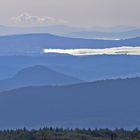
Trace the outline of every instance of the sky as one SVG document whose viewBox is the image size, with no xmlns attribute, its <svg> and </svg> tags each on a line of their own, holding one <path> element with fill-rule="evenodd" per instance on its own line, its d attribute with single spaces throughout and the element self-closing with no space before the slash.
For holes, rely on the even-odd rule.
<svg viewBox="0 0 140 140">
<path fill-rule="evenodd" d="M 140 0 L 0 0 L 0 25 L 19 26 L 43 26 L 57 24 L 63 24 L 73 26 L 85 27 L 100 26 L 114 26 L 121 25 L 140 26 L 140 15 L 139 17 L 140 9 Z"/>
</svg>

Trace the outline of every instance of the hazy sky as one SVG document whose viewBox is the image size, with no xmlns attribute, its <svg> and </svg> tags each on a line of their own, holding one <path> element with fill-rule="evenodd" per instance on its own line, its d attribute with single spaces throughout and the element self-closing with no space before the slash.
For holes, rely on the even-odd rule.
<svg viewBox="0 0 140 140">
<path fill-rule="evenodd" d="M 0 24 L 3 25 L 32 25 L 36 25 L 59 24 L 64 24 L 80 26 L 106 26 L 123 25 L 127 25 L 140 26 L 140 0 L 0 0 Z"/>
</svg>

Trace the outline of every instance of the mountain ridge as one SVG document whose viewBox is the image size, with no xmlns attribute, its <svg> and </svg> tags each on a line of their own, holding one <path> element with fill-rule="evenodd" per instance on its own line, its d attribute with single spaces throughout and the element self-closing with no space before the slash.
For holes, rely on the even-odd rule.
<svg viewBox="0 0 140 140">
<path fill-rule="evenodd" d="M 116 47 L 127 46 L 131 46 L 135 47 L 136 46 L 140 46 L 140 37 L 128 39 L 118 40 L 108 40 L 90 39 L 72 38 L 65 37 L 61 36 L 58 36 L 50 34 L 44 34 L 32 34 L 16 35 L 4 36 L 0 37 L 0 55 L 4 56 L 5 55 L 31 55 L 29 56 L 36 55 L 45 55 L 43 51 L 43 50 L 48 48 L 55 49 L 69 49 L 88 48 L 99 49 Z"/>
<path fill-rule="evenodd" d="M 21 70 L 11 78 L 2 80 L 0 80 L 0 89 L 1 91 L 11 89 L 20 87 L 24 86 L 39 85 L 59 85 L 72 84 L 80 82 L 82 82 L 82 80 L 80 80 L 77 78 L 71 77 L 73 76 L 68 76 L 64 74 L 57 72 L 51 69 L 46 66 L 39 65 L 35 65 L 37 66 L 28 67 Z"/>
<path fill-rule="evenodd" d="M 37 128 L 43 125 L 59 127 L 68 127 L 72 128 L 76 126 L 80 128 L 96 128 L 100 127 L 117 128 L 115 127 L 133 128 L 137 127 L 139 124 L 140 111 L 139 106 L 140 105 L 139 101 L 140 95 L 139 96 L 140 88 L 140 78 L 135 78 L 123 79 L 111 80 L 107 80 L 95 82 L 61 86 L 51 86 L 25 87 L 4 92 L 0 92 L 0 109 L 2 112 L 0 121 L 1 125 L 0 127 L 19 128 L 25 126 L 32 128 Z"/>
</svg>

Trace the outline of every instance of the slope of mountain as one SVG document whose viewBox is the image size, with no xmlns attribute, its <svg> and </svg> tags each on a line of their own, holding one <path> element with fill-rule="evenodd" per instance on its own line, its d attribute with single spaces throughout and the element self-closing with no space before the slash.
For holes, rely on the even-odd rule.
<svg viewBox="0 0 140 140">
<path fill-rule="evenodd" d="M 52 70 L 45 66 L 37 65 L 39 66 L 36 66 L 25 68 L 17 73 L 14 77 L 8 79 L 2 80 L 0 82 L 0 90 L 6 90 L 21 87 L 25 86 L 29 86 L 34 85 L 34 86 L 41 85 L 64 85 L 78 83 L 83 82 L 77 78 L 76 78 L 62 74 Z"/>
<path fill-rule="evenodd" d="M 1 24 L 0 29 L 0 36 L 4 35 L 8 35 L 21 34 L 37 33 L 48 33 L 60 35 L 66 34 L 72 32 L 84 30 L 82 28 L 74 27 L 72 27 L 64 25 L 53 25 L 47 26 L 41 27 L 43 26 L 39 27 L 38 26 L 36 27 L 20 27 L 10 26 L 12 27 L 8 26 L 2 26 Z"/>
<path fill-rule="evenodd" d="M 53 126 L 68 127 L 83 127 L 85 128 L 89 127 L 93 128 L 100 127 L 104 127 L 115 128 L 113 127 L 134 128 L 140 126 L 140 104 L 139 100 L 140 96 L 140 78 L 123 79 L 113 80 L 107 80 L 88 83 L 79 84 L 67 86 L 49 86 L 31 87 L 21 88 L 5 92 L 0 93 L 0 108 L 1 112 L 0 121 L 0 128 L 17 128 L 26 126 L 27 127 L 39 127 L 49 125 Z"/>
<path fill-rule="evenodd" d="M 93 39 L 97 38 L 104 39 L 122 39 L 131 38 L 140 37 L 140 29 L 135 29 L 135 30 L 120 32 L 102 32 L 88 31 L 74 32 L 67 34 L 64 35 L 68 37 L 78 38 L 82 38 Z"/>
<path fill-rule="evenodd" d="M 99 32 L 115 32 L 113 33 L 119 32 L 123 32 L 135 30 L 140 28 L 136 26 L 121 25 L 116 25 L 118 26 L 111 26 L 113 27 L 108 26 L 110 27 L 97 26 L 90 28 L 89 32 L 90 31 Z"/>
<path fill-rule="evenodd" d="M 121 40 L 107 40 L 89 39 L 70 38 L 65 37 L 57 36 L 49 34 L 25 34 L 27 35 L 22 35 L 4 36 L 0 37 L 0 55 L 33 55 L 37 54 L 39 55 L 43 54 L 43 49 L 46 48 L 66 49 L 71 48 L 71 49 L 76 48 L 107 48 L 125 46 L 140 46 L 140 37 L 136 38 Z"/>
</svg>

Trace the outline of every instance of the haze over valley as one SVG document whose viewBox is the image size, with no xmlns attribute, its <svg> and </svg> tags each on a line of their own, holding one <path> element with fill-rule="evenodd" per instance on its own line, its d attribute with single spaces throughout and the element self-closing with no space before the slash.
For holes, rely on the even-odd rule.
<svg viewBox="0 0 140 140">
<path fill-rule="evenodd" d="M 138 124 L 138 116 L 133 115 L 138 111 L 138 108 L 127 110 L 123 104 L 124 97 L 128 99 L 128 107 L 129 105 L 129 95 L 132 100 L 132 95 L 136 93 L 136 99 L 138 99 L 139 85 L 138 87 L 139 80 L 140 72 L 139 73 L 140 65 L 139 67 L 140 57 L 140 37 L 129 38 L 116 40 L 94 39 L 67 37 L 60 35 L 55 35 L 47 33 L 27 33 L 25 34 L 0 36 L 0 83 L 1 99 L 5 93 L 6 97 L 1 100 L 5 101 L 1 104 L 2 110 L 5 109 L 10 113 L 6 108 L 5 104 L 7 101 L 14 102 L 13 106 L 18 106 L 17 101 L 22 103 L 20 107 L 24 110 L 23 104 L 27 103 L 28 99 L 35 99 L 27 106 L 31 109 L 24 113 L 29 115 L 29 118 L 24 116 L 23 115 L 24 121 L 20 121 L 20 116 L 18 122 L 14 121 L 10 122 L 7 120 L 11 118 L 3 119 L 6 114 L 2 117 L 2 128 L 18 128 L 25 125 L 28 127 L 41 127 L 42 124 L 65 127 L 105 127 L 113 128 L 118 127 L 132 128 Z M 62 116 L 58 116 L 56 110 L 52 111 L 49 107 L 42 112 L 41 102 L 44 102 L 44 106 L 49 106 L 52 104 L 58 106 L 58 101 L 64 104 L 59 104 Z M 114 102 L 114 95 L 118 100 L 122 100 L 122 102 L 115 112 L 113 112 L 117 105 L 117 101 L 111 108 L 111 104 L 106 105 L 106 109 L 102 107 L 106 102 Z M 67 106 L 62 102 L 69 102 L 66 100 L 69 95 L 72 101 L 71 101 L 79 111 L 75 114 L 77 110 L 73 110 L 74 106 Z M 40 112 L 34 112 L 30 111 L 34 109 L 30 106 L 36 102 L 39 102 L 35 108 L 39 107 Z M 33 114 L 39 114 L 44 118 L 36 118 L 37 122 L 31 120 Z M 87 107 L 83 103 L 87 103 L 88 99 L 91 102 L 92 110 L 88 105 L 89 111 L 85 112 Z M 128 118 L 128 121 L 124 122 L 125 115 L 134 114 Z M 71 117 L 69 118 L 65 117 L 66 109 Z M 115 92 L 116 88 L 120 88 L 119 93 Z M 16 115 L 16 108 L 13 107 L 14 115 Z M 18 95 L 21 95 L 23 100 L 19 99 Z M 43 117 L 50 116 L 47 120 Z M 114 117 L 109 113 L 115 113 Z M 110 121 L 107 115 L 111 115 Z M 105 95 L 102 98 L 103 90 Z M 108 112 L 103 112 L 108 108 Z M 13 116 L 13 119 L 17 120 L 18 119 Z M 121 111 L 123 108 L 126 112 Z M 101 90 L 97 90 L 99 86 Z M 129 91 L 126 87 L 130 87 Z M 8 97 L 10 93 L 12 97 Z M 108 101 L 104 101 L 105 97 Z M 131 103 L 135 102 L 135 98 Z M 61 107 L 65 105 L 65 109 Z M 99 106 L 97 110 L 95 106 Z M 85 123 L 81 122 L 85 119 Z M 102 102 L 101 106 L 98 103 Z M 122 88 L 122 81 L 124 85 Z M 79 99 L 82 97 L 83 95 L 83 99 Z M 122 119 L 119 119 L 121 115 Z M 87 98 L 87 100 L 82 100 Z M 27 121 L 28 118 L 30 122 Z M 96 123 L 101 122 L 103 123 Z"/>
</svg>

